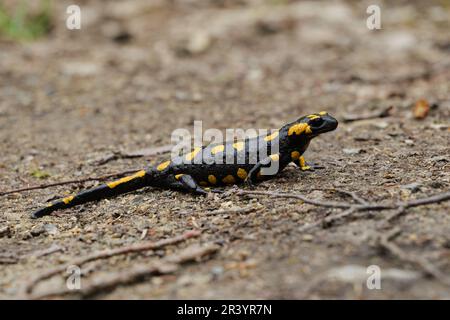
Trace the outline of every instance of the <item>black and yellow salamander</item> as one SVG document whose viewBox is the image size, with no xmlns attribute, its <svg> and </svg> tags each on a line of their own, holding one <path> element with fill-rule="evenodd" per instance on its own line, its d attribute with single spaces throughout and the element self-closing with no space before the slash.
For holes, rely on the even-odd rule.
<svg viewBox="0 0 450 320">
<path fill-rule="evenodd" d="M 79 193 L 48 204 L 47 206 L 36 211 L 32 215 L 33 219 L 44 216 L 56 210 L 69 208 L 78 205 L 122 194 L 148 186 L 183 190 L 198 194 L 207 194 L 206 186 L 212 187 L 246 182 L 250 186 L 259 180 L 269 179 L 285 168 L 291 161 L 303 170 L 311 169 L 304 160 L 303 154 L 314 137 L 337 128 L 338 121 L 325 111 L 302 117 L 269 134 L 246 139 L 241 141 L 210 145 L 196 148 L 191 152 L 168 160 L 146 170 L 139 171 L 134 174 Z M 275 167 L 276 171 L 267 175 L 262 168 Z M 271 166 L 276 162 L 276 166 Z"/>
</svg>

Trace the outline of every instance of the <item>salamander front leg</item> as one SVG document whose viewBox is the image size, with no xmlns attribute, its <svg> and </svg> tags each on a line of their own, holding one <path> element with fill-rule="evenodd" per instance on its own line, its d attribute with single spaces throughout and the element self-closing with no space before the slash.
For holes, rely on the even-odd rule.
<svg viewBox="0 0 450 320">
<path fill-rule="evenodd" d="M 313 171 L 317 168 L 312 164 L 308 163 L 303 156 L 301 156 L 297 159 L 293 160 L 294 163 L 303 171 Z"/>
</svg>

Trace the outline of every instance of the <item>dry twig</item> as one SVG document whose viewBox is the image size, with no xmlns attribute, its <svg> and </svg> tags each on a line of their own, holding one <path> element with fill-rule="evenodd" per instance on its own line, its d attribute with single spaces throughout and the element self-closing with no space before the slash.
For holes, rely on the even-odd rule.
<svg viewBox="0 0 450 320">
<path fill-rule="evenodd" d="M 146 148 L 131 152 L 127 152 L 117 151 L 100 159 L 95 161 L 95 165 L 102 165 L 114 160 L 123 159 L 129 159 L 141 157 L 148 157 L 167 153 L 171 151 L 173 147 L 172 145 L 163 145 L 165 146 Z"/>
<path fill-rule="evenodd" d="M 356 211 L 352 208 L 350 208 L 346 210 L 337 214 L 329 216 L 321 220 L 314 222 L 315 223 L 306 224 L 298 228 L 299 233 L 300 232 L 305 232 L 320 226 L 329 226 L 333 224 L 337 221 L 347 217 L 353 214 Z"/>
<path fill-rule="evenodd" d="M 283 193 L 267 191 L 243 190 L 238 188 L 237 195 L 263 195 L 278 198 L 293 198 L 298 199 L 306 203 L 322 207 L 341 209 L 345 209 L 345 211 L 328 217 L 323 220 L 301 226 L 298 230 L 304 232 L 320 226 L 328 226 L 344 218 L 347 218 L 355 214 L 365 211 L 396 210 L 392 214 L 385 218 L 381 224 L 382 226 L 387 225 L 394 219 L 404 213 L 407 208 L 441 202 L 450 200 L 450 192 L 448 192 L 432 196 L 403 202 L 385 203 L 369 203 L 352 192 L 340 191 L 339 192 L 350 195 L 357 203 L 338 202 L 317 200 L 313 200 L 306 197 L 305 195 L 292 193 Z"/>
<path fill-rule="evenodd" d="M 119 177 L 139 171 L 141 169 L 135 169 L 133 170 L 128 170 L 121 172 L 110 174 L 105 175 L 97 177 L 90 177 L 86 178 L 69 180 L 58 182 L 46 184 L 42 184 L 38 185 L 15 189 L 2 192 L 0 192 L 0 196 L 27 191 L 39 189 L 45 189 L 50 187 L 71 184 L 78 184 L 91 181 L 102 181 L 107 179 Z"/>
<path fill-rule="evenodd" d="M 426 259 L 422 257 L 415 256 L 405 252 L 391 240 L 399 234 L 400 234 L 401 230 L 397 228 L 393 228 L 390 232 L 380 235 L 377 240 L 377 244 L 399 259 L 413 264 L 417 266 L 426 274 L 438 280 L 445 285 L 450 286 L 450 279 L 447 275 L 442 272 L 430 262 Z"/>
<path fill-rule="evenodd" d="M 263 195 L 278 198 L 295 198 L 312 205 L 324 207 L 342 209 L 348 209 L 353 208 L 354 211 L 385 210 L 397 209 L 402 207 L 406 209 L 412 207 L 442 202 L 450 200 L 450 192 L 447 192 L 431 196 L 419 199 L 411 200 L 403 202 L 385 203 L 369 203 L 364 200 L 360 199 L 357 204 L 343 202 L 339 202 L 316 200 L 309 199 L 305 195 L 293 193 L 283 193 L 267 191 L 245 190 L 239 189 L 236 195 Z M 359 203 L 363 201 L 366 203 Z"/>
<path fill-rule="evenodd" d="M 348 114 L 343 117 L 343 121 L 346 122 L 350 122 L 364 120 L 372 119 L 381 118 L 387 117 L 391 115 L 394 106 L 390 106 L 380 111 L 375 111 L 370 113 L 364 114 Z"/>
<path fill-rule="evenodd" d="M 443 193 L 423 198 L 401 202 L 387 203 L 370 203 L 361 198 L 354 193 L 348 192 L 340 192 L 350 195 L 357 203 L 334 202 L 308 199 L 306 196 L 299 194 L 293 194 L 273 192 L 268 191 L 238 190 L 237 195 L 262 195 L 280 198 L 294 198 L 313 205 L 324 207 L 342 209 L 346 209 L 345 211 L 328 217 L 320 221 L 299 227 L 299 231 L 303 232 L 319 226 L 327 226 L 341 219 L 363 211 L 372 211 L 390 210 L 395 209 L 395 211 L 384 219 L 380 226 L 383 227 L 387 225 L 394 219 L 405 213 L 405 209 L 430 204 L 438 203 L 450 200 L 450 192 Z M 384 234 L 378 233 L 377 240 L 378 245 L 382 247 L 401 260 L 417 265 L 423 272 L 437 279 L 442 283 L 450 286 L 450 279 L 431 263 L 427 260 L 407 253 L 390 240 L 399 233 L 399 229 L 394 229 Z"/>
<path fill-rule="evenodd" d="M 209 215 L 231 214 L 237 214 L 235 213 L 246 214 L 254 211 L 258 211 L 262 209 L 263 208 L 259 208 L 251 206 L 247 206 L 247 207 L 238 208 L 222 209 L 211 211 L 207 211 L 206 214 Z"/>
<path fill-rule="evenodd" d="M 211 243 L 203 246 L 194 245 L 183 250 L 179 253 L 165 258 L 158 262 L 150 264 L 140 264 L 124 271 L 114 273 L 105 279 L 101 279 L 94 281 L 89 285 L 77 291 L 65 289 L 61 290 L 49 291 L 32 297 L 35 299 L 40 299 L 54 296 L 58 296 L 70 294 L 79 294 L 85 297 L 89 297 L 104 291 L 109 290 L 118 286 L 135 282 L 145 277 L 156 275 L 168 274 L 176 272 L 181 264 L 187 263 L 193 261 L 197 261 L 203 257 L 211 255 L 219 250 L 219 246 Z"/>
<path fill-rule="evenodd" d="M 52 187 L 70 184 L 78 184 L 91 181 L 102 181 L 107 179 L 119 177 L 139 171 L 142 168 L 137 168 L 139 169 L 128 170 L 121 172 L 110 174 L 105 175 L 97 177 L 90 177 L 79 179 L 75 179 L 52 183 L 36 185 L 32 186 L 9 190 L 0 192 L 0 196 L 27 191 L 39 189 L 43 189 Z M 96 165 L 101 165 L 113 160 L 127 158 L 131 158 L 152 156 L 169 152 L 172 148 L 172 145 L 167 145 L 159 147 L 148 148 L 127 153 L 121 152 L 116 152 L 112 154 L 97 161 Z"/>
<path fill-rule="evenodd" d="M 96 260 L 109 258 L 113 256 L 121 255 L 130 253 L 139 252 L 157 249 L 184 241 L 190 238 L 199 236 L 201 232 L 195 230 L 189 231 L 181 235 L 168 239 L 161 240 L 157 242 L 147 242 L 130 245 L 112 249 L 108 249 L 101 251 L 95 252 L 87 256 L 81 257 L 61 266 L 56 267 L 45 272 L 39 274 L 25 285 L 24 292 L 26 294 L 30 294 L 35 286 L 40 282 L 55 275 L 66 271 L 68 266 L 75 265 L 79 267 L 88 262 Z"/>
</svg>

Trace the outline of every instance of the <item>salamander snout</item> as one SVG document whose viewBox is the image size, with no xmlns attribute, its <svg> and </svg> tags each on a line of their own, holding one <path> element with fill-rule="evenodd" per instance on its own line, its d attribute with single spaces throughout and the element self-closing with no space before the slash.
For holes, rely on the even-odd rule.
<svg viewBox="0 0 450 320">
<path fill-rule="evenodd" d="M 320 112 L 320 113 L 309 116 L 308 123 L 313 135 L 321 134 L 322 133 L 335 130 L 336 129 L 338 125 L 338 121 L 333 117 L 327 113 L 325 112 Z"/>
</svg>

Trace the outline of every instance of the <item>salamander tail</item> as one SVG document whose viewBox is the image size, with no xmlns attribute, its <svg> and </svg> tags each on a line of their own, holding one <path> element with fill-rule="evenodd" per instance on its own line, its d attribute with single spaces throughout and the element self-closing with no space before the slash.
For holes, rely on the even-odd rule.
<svg viewBox="0 0 450 320">
<path fill-rule="evenodd" d="M 32 213 L 31 218 L 39 218 L 49 214 L 57 210 L 64 209 L 89 202 L 107 198 L 139 189 L 148 185 L 148 180 L 150 173 L 144 170 L 142 170 L 130 176 L 127 176 L 118 180 L 113 181 L 88 190 L 83 191 L 75 195 L 69 196 L 48 204 L 47 206 Z"/>
</svg>

